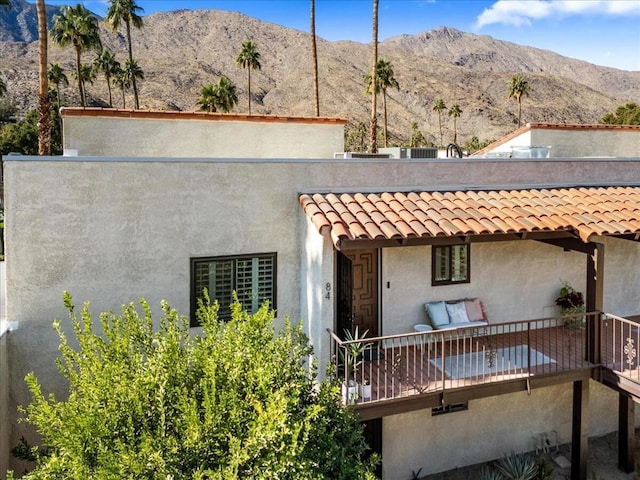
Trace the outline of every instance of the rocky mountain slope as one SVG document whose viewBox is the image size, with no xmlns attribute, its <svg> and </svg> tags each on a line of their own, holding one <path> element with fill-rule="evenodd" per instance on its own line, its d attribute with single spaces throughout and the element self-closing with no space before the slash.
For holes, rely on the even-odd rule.
<svg viewBox="0 0 640 480">
<path fill-rule="evenodd" d="M 619 105 L 640 99 L 640 72 L 629 72 L 593 65 L 545 51 L 442 27 L 419 35 L 395 37 L 380 43 L 379 55 L 392 63 L 400 89 L 388 92 L 388 118 L 392 141 L 407 142 L 414 121 L 428 140 L 438 141 L 438 116 L 431 108 L 435 99 L 442 98 L 448 107 L 457 102 L 464 111 L 457 122 L 458 140 L 463 143 L 475 135 L 481 140 L 496 139 L 517 127 L 517 103 L 508 97 L 508 86 L 513 74 L 522 73 L 532 86 L 530 96 L 523 99 L 523 122 L 596 123 L 605 113 L 614 111 Z M 143 30 L 134 30 L 134 54 L 145 73 L 140 89 L 141 108 L 195 110 L 201 86 L 226 76 L 237 85 L 239 103 L 234 112 L 247 112 L 246 72 L 235 64 L 242 42 L 249 39 L 255 42 L 261 55 L 262 70 L 252 72 L 252 112 L 282 115 L 313 115 L 313 94 L 309 34 L 260 21 L 235 12 L 210 10 L 194 11 L 181 10 L 145 16 Z M 365 93 L 363 79 L 369 70 L 370 50 L 369 45 L 352 42 L 328 42 L 320 39 L 318 43 L 321 115 L 342 117 L 368 123 L 369 99 Z M 35 15 L 13 12 L 23 17 L 23 39 L 13 29 L 0 44 L 0 71 L 6 80 L 9 98 L 24 110 L 35 106 L 37 86 L 37 42 L 32 41 Z M 67 71 L 71 85 L 62 89 L 63 103 L 78 105 L 75 83 L 73 50 L 51 45 L 49 62 L 59 62 Z M 122 34 L 110 32 L 101 21 L 103 44 L 115 52 L 121 63 L 126 59 L 126 43 Z M 107 105 L 106 81 L 100 76 L 86 89 L 94 105 Z M 451 121 L 444 114 L 445 141 L 453 137 Z M 114 107 L 122 107 L 122 96 L 114 90 Z M 96 53 L 84 53 L 83 61 L 91 62 Z M 127 109 L 133 105 L 131 94 L 126 94 Z M 11 30 L 3 22 L 2 31 Z M 25 0 L 16 0 L 19 8 Z"/>
</svg>

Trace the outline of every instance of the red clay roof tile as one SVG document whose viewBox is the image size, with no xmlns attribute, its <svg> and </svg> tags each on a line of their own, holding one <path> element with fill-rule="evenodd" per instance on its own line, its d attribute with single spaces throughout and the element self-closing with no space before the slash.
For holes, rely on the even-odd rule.
<svg viewBox="0 0 640 480">
<path fill-rule="evenodd" d="M 464 191 L 432 192 L 424 191 L 339 194 L 301 194 L 300 203 L 305 213 L 319 231 L 329 228 L 334 245 L 338 246 L 345 240 L 407 239 L 419 237 L 431 238 L 435 237 L 559 231 L 573 231 L 585 242 L 592 235 L 640 234 L 640 187 L 575 187 L 556 189 L 534 189 L 490 191 Z"/>
</svg>

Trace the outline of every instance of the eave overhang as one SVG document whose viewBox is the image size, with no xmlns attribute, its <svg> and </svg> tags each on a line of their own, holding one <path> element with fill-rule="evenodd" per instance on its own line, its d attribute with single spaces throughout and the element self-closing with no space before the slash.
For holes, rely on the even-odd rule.
<svg viewBox="0 0 640 480">
<path fill-rule="evenodd" d="M 302 193 L 299 198 L 302 209 L 320 233 L 329 237 L 337 250 L 360 248 L 448 244 L 472 242 L 531 239 L 576 238 L 585 243 L 601 237 L 613 236 L 636 241 L 640 238 L 640 186 L 604 186 L 590 187 L 497 190 L 424 191 L 365 193 Z"/>
</svg>

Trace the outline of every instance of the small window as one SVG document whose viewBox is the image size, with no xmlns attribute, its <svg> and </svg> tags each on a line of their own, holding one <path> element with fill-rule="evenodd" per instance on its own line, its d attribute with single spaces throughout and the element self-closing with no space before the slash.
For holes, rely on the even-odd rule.
<svg viewBox="0 0 640 480">
<path fill-rule="evenodd" d="M 459 283 L 470 283 L 470 265 L 469 244 L 463 244 L 460 245 L 432 246 L 432 285 L 443 285 Z"/>
<path fill-rule="evenodd" d="M 218 314 L 219 318 L 228 320 L 231 315 L 229 307 L 233 299 L 233 294 L 235 290 L 239 301 L 251 314 L 258 310 L 265 300 L 269 300 L 271 308 L 276 309 L 276 253 L 222 257 L 197 258 L 191 260 L 192 285 L 191 290 L 191 326 L 197 326 L 196 312 L 199 298 L 203 298 L 204 288 L 208 290 L 211 301 L 218 300 L 220 306 Z"/>
<path fill-rule="evenodd" d="M 442 415 L 443 414 L 469 410 L 468 409 L 468 402 L 462 402 L 460 403 L 448 404 L 448 405 L 436 407 L 432 409 L 432 416 Z"/>
</svg>

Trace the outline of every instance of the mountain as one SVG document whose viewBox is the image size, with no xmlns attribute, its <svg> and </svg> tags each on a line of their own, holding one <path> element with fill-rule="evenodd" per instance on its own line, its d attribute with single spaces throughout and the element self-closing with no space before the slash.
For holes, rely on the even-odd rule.
<svg viewBox="0 0 640 480">
<path fill-rule="evenodd" d="M 417 35 L 403 35 L 380 42 L 379 55 L 392 63 L 400 88 L 388 92 L 388 122 L 392 141 L 407 142 L 414 121 L 428 140 L 438 142 L 438 116 L 431 108 L 435 99 L 442 98 L 448 107 L 458 102 L 463 112 L 457 121 L 458 138 L 461 144 L 476 135 L 481 141 L 499 138 L 517 127 L 517 103 L 508 97 L 508 85 L 515 74 L 522 73 L 531 85 L 531 95 L 522 99 L 523 122 L 597 123 L 602 116 L 623 104 L 640 99 L 640 72 L 629 72 L 594 65 L 542 50 L 442 27 Z M 247 72 L 234 64 L 242 43 L 249 38 L 255 42 L 261 55 L 262 70 L 252 72 L 252 113 L 311 116 L 314 112 L 309 33 L 268 23 L 234 12 L 211 10 L 194 11 L 180 10 L 145 16 L 143 30 L 133 30 L 133 52 L 146 76 L 139 86 L 141 109 L 195 110 L 201 87 L 226 75 L 237 86 L 239 102 L 234 112 L 247 112 Z M 362 78 L 369 73 L 370 46 L 355 42 L 330 42 L 318 39 L 321 115 L 342 117 L 368 123 L 370 103 Z M 31 4 L 14 0 L 15 18 L 23 19 L 7 26 L 4 16 L 0 17 L 0 27 L 7 37 L 0 45 L 0 69 L 7 83 L 8 95 L 22 111 L 35 106 L 37 87 L 37 44 L 34 40 L 36 20 Z M 67 71 L 70 84 L 60 92 L 64 103 L 78 105 L 74 76 L 74 51 L 51 45 L 49 52 L 49 62 L 59 62 Z M 113 33 L 101 23 L 103 44 L 113 50 L 123 64 L 126 58 L 126 41 L 122 33 Z M 86 88 L 92 104 L 106 106 L 107 89 L 104 77 L 100 76 Z M 448 118 L 445 113 L 442 119 L 446 140 L 454 135 Z M 120 92 L 114 88 L 114 106 L 123 107 Z M 84 53 L 83 61 L 91 62 L 95 53 Z M 130 92 L 125 100 L 128 109 L 134 104 Z"/>
<path fill-rule="evenodd" d="M 0 42 L 32 42 L 38 39 L 37 23 L 36 5 L 28 3 L 24 0 L 10 0 L 10 8 L 0 7 Z M 47 16 L 51 25 L 52 17 L 60 11 L 60 7 L 54 6 L 46 6 Z"/>
</svg>

